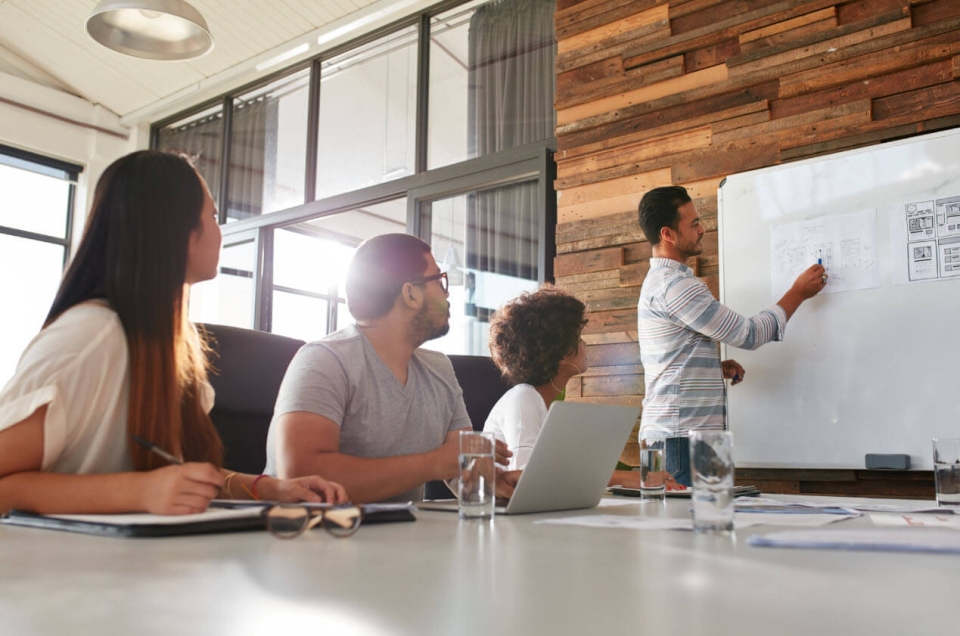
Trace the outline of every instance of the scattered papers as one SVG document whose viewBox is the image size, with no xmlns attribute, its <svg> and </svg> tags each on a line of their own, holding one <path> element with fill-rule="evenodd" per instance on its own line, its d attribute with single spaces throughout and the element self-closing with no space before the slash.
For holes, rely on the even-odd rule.
<svg viewBox="0 0 960 636">
<path fill-rule="evenodd" d="M 960 530 L 960 517 L 952 513 L 946 514 L 927 514 L 869 514 L 870 518 L 874 525 L 884 527 L 940 528 Z"/>
<path fill-rule="evenodd" d="M 776 532 L 764 535 L 753 535 L 747 539 L 747 544 L 756 547 L 767 547 L 891 551 L 942 553 L 960 554 L 960 533 L 952 530 L 934 529 L 923 530 L 894 528 L 881 530 L 873 529 L 864 530 L 846 529 L 789 531 Z"/>
</svg>

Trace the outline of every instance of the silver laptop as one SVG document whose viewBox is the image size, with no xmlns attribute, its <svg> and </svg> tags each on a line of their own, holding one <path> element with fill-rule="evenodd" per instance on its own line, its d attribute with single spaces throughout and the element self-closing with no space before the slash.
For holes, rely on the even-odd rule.
<svg viewBox="0 0 960 636">
<path fill-rule="evenodd" d="M 496 514 L 516 514 L 596 507 L 602 496 L 641 410 L 635 407 L 564 402 L 553 402 L 527 464 L 511 498 L 506 506 L 497 506 Z M 457 500 L 428 501 L 415 504 L 419 509 L 457 511 Z"/>
</svg>

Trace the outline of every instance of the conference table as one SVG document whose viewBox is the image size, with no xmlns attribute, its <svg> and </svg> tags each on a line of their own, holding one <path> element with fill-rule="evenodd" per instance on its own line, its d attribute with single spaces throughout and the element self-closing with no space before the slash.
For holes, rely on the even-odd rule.
<svg viewBox="0 0 960 636">
<path fill-rule="evenodd" d="M 346 635 L 732 634 L 741 635 L 918 634 L 953 633 L 957 627 L 960 556 L 947 555 L 748 547 L 749 535 L 784 529 L 758 525 L 729 535 L 706 535 L 674 530 L 642 530 L 538 524 L 539 520 L 586 515 L 689 517 L 690 500 L 669 499 L 664 503 L 629 503 L 585 510 L 498 517 L 491 523 L 459 520 L 455 513 L 418 511 L 417 521 L 363 526 L 355 536 L 340 540 L 319 529 L 293 540 L 278 540 L 265 531 L 153 539 L 121 539 L 0 525 L 0 634 L 26 636 L 59 634 L 108 636 L 113 634 Z M 866 516 L 834 523 L 831 527 L 870 527 Z M 827 498 L 793 497 L 803 501 Z"/>
</svg>

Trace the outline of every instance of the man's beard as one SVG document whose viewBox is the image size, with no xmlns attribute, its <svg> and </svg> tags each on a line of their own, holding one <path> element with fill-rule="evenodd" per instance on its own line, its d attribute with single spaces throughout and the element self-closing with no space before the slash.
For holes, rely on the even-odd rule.
<svg viewBox="0 0 960 636">
<path fill-rule="evenodd" d="M 424 304 L 413 319 L 410 328 L 411 339 L 417 348 L 425 342 L 441 337 L 447 334 L 450 328 L 449 319 L 445 320 L 442 325 L 437 325 L 431 324 L 428 314 L 429 304 Z"/>
</svg>

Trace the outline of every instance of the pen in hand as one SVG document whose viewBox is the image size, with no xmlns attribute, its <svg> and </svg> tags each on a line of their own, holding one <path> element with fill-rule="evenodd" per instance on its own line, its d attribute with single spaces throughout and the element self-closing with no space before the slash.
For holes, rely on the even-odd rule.
<svg viewBox="0 0 960 636">
<path fill-rule="evenodd" d="M 136 435 L 132 435 L 133 440 L 148 450 L 158 455 L 172 464 L 178 465 L 182 465 L 183 461 L 175 456 L 143 438 Z"/>
</svg>

